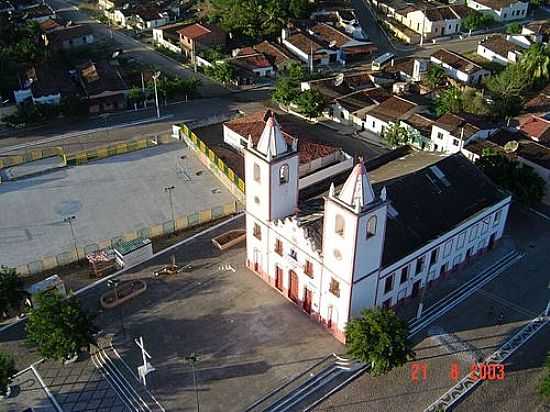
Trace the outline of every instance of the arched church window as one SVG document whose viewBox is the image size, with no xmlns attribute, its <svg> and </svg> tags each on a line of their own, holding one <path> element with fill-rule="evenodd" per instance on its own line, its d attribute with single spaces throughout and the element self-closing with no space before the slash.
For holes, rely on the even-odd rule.
<svg viewBox="0 0 550 412">
<path fill-rule="evenodd" d="M 341 236 L 344 236 L 345 226 L 345 222 L 344 218 L 340 215 L 336 215 L 335 220 L 335 233 Z"/>
<path fill-rule="evenodd" d="M 280 167 L 279 172 L 279 182 L 281 185 L 284 184 L 288 183 L 289 177 L 289 168 L 288 164 L 284 164 Z"/>
<path fill-rule="evenodd" d="M 367 239 L 371 237 L 375 236 L 376 232 L 377 218 L 376 216 L 372 216 L 368 219 L 367 224 L 367 233 L 366 235 Z"/>
<path fill-rule="evenodd" d="M 255 163 L 253 169 L 253 177 L 256 182 L 260 183 L 261 179 L 260 172 L 260 167 L 259 165 Z"/>
</svg>

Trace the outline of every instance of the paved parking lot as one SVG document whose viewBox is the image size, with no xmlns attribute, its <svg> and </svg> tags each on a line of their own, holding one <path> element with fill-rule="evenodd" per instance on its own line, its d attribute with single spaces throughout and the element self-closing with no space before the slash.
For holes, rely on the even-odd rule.
<svg viewBox="0 0 550 412">
<path fill-rule="evenodd" d="M 189 273 L 182 273 L 174 277 L 152 278 L 151 273 L 161 265 L 169 262 L 169 254 L 159 257 L 123 278 L 146 278 L 148 285 L 147 292 L 121 307 L 122 313 L 117 310 L 103 312 L 97 320 L 105 332 L 120 332 L 119 314 L 123 315 L 125 328 L 129 337 L 143 336 L 147 349 L 152 356 L 151 363 L 157 370 L 150 375 L 148 387 L 167 410 L 194 410 L 195 398 L 191 368 L 184 358 L 192 353 L 198 354 L 197 374 L 201 411 L 241 411 L 256 400 L 333 352 L 342 353 L 343 347 L 334 338 L 287 300 L 244 267 L 244 244 L 222 253 L 213 247 L 210 240 L 213 234 L 243 225 L 243 218 L 238 221 L 192 241 L 176 250 L 176 261 L 180 264 L 192 263 L 194 270 Z M 114 344 L 134 371 L 142 363 L 141 354 L 131 339 L 124 344 L 115 338 Z M 97 305 L 97 298 L 103 290 L 99 288 L 84 298 L 92 305 Z"/>
<path fill-rule="evenodd" d="M 74 249 L 70 228 L 63 220 L 66 216 L 76 216 L 73 226 L 78 245 L 83 246 L 171 220 L 171 212 L 169 196 L 162 188 L 173 185 L 177 188 L 173 192 L 175 216 L 189 214 L 233 201 L 232 196 L 206 168 L 180 143 L 173 143 L 93 162 L 82 166 L 65 168 L 52 172 L 12 182 L 4 182 L 0 186 L 0 264 L 16 266 L 33 261 L 42 256 L 51 256 Z"/>
</svg>

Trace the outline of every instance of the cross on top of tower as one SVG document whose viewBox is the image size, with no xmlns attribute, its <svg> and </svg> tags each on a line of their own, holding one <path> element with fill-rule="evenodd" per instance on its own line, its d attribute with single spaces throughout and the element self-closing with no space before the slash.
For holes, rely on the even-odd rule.
<svg viewBox="0 0 550 412">
<path fill-rule="evenodd" d="M 267 120 L 263 131 L 257 145 L 256 150 L 265 155 L 268 159 L 286 153 L 288 150 L 288 146 L 273 112 L 271 112 Z"/>
</svg>

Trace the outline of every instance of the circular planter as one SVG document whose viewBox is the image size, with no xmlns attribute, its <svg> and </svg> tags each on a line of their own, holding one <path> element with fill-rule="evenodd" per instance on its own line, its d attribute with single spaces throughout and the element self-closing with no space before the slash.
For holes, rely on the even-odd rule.
<svg viewBox="0 0 550 412">
<path fill-rule="evenodd" d="M 100 303 L 103 308 L 107 309 L 111 309 L 135 297 L 142 293 L 147 289 L 147 285 L 145 281 L 141 280 L 134 280 L 122 283 L 117 287 L 117 292 L 115 296 L 115 290 L 111 290 L 103 294 L 100 299 Z"/>
</svg>

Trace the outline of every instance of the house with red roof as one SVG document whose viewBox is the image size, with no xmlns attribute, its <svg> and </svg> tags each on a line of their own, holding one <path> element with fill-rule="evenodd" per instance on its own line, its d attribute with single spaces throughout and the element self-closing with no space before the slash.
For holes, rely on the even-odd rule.
<svg viewBox="0 0 550 412">
<path fill-rule="evenodd" d="M 189 57 L 193 56 L 198 50 L 216 46 L 220 46 L 225 47 L 226 41 L 226 33 L 216 26 L 203 23 L 193 23 L 185 26 L 178 31 L 181 46 L 184 54 Z"/>
</svg>

